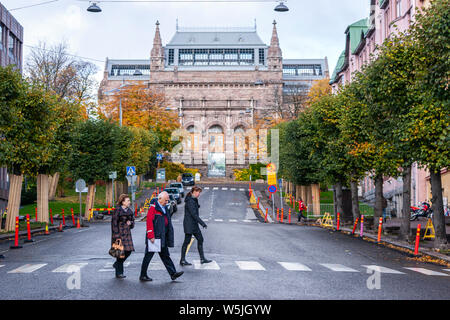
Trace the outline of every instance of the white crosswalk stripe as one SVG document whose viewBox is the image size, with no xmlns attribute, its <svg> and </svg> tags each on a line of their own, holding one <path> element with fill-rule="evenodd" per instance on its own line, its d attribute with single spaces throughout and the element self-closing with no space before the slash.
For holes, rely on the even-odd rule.
<svg viewBox="0 0 450 320">
<path fill-rule="evenodd" d="M 218 187 L 214 187 L 213 190 L 218 190 L 219 188 Z"/>
<path fill-rule="evenodd" d="M 228 190 L 228 188 L 226 187 L 222 187 L 222 190 Z"/>
<path fill-rule="evenodd" d="M 186 187 L 187 190 L 191 190 L 193 188 L 191 187 Z"/>
<path fill-rule="evenodd" d="M 450 269 L 444 269 L 442 270 L 450 272 Z"/>
<path fill-rule="evenodd" d="M 240 188 L 239 191 L 245 191 L 245 189 L 244 188 Z"/>
<path fill-rule="evenodd" d="M 396 270 L 380 266 L 374 265 L 363 265 L 361 266 L 368 268 L 366 269 L 374 270 L 381 273 L 396 274 L 403 274 L 405 273 Z"/>
<path fill-rule="evenodd" d="M 290 271 L 312 271 L 311 269 L 304 265 L 300 263 L 290 262 L 277 262 L 287 270 Z"/>
<path fill-rule="evenodd" d="M 241 270 L 266 270 L 259 262 L 253 261 L 235 261 L 235 262 Z"/>
<path fill-rule="evenodd" d="M 103 268 L 98 270 L 98 272 L 108 272 L 113 271 L 115 270 L 112 265 L 113 265 L 113 262 L 108 262 L 108 264 L 107 262 Z M 131 264 L 129 263 L 131 262 L 127 261 L 125 262 L 124 263 L 124 267 L 127 267 Z"/>
<path fill-rule="evenodd" d="M 251 220 L 242 220 L 242 221 L 247 223 L 252 222 Z"/>
<path fill-rule="evenodd" d="M 211 188 L 208 187 L 204 187 L 204 190 L 209 190 Z"/>
<path fill-rule="evenodd" d="M 71 273 L 76 272 L 89 263 L 72 263 L 70 264 L 65 264 L 53 270 L 52 271 L 52 272 L 59 273 Z"/>
<path fill-rule="evenodd" d="M 333 271 L 340 272 L 360 272 L 356 270 L 345 266 L 340 264 L 320 264 L 323 266 Z"/>
<path fill-rule="evenodd" d="M 229 219 L 229 222 L 236 222 L 239 220 L 233 219 Z"/>
<path fill-rule="evenodd" d="M 223 219 L 214 219 L 214 221 L 219 222 L 223 222 Z"/>
<path fill-rule="evenodd" d="M 0 265 L 0 268 L 6 266 L 4 265 Z"/>
<path fill-rule="evenodd" d="M 213 261 L 209 263 L 203 264 L 200 263 L 200 260 L 193 260 L 193 264 L 195 269 L 208 270 L 220 270 L 220 268 L 216 261 L 213 260 Z"/>
<path fill-rule="evenodd" d="M 47 263 L 42 263 L 44 264 L 26 264 L 20 267 L 10 271 L 7 273 L 31 273 L 47 265 Z"/>
<path fill-rule="evenodd" d="M 427 275 L 436 276 L 450 276 L 447 274 L 443 273 L 426 269 L 424 268 L 415 268 L 405 267 L 405 269 L 411 270 L 417 272 Z"/>
<path fill-rule="evenodd" d="M 149 265 L 148 271 L 149 270 L 166 270 L 165 266 L 164 265 L 161 261 L 154 261 L 156 262 L 151 262 Z"/>
<path fill-rule="evenodd" d="M 236 191 L 236 188 L 232 188 L 229 190 L 233 191 Z"/>
</svg>

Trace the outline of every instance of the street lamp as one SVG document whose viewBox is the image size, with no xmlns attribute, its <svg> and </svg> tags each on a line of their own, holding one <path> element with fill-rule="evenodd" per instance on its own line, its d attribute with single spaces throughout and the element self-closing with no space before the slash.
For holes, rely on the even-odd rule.
<svg viewBox="0 0 450 320">
<path fill-rule="evenodd" d="M 289 11 L 288 7 L 285 5 L 284 5 L 283 1 L 279 1 L 281 2 L 275 7 L 274 11 L 281 12 L 285 12 Z"/>
<path fill-rule="evenodd" d="M 134 72 L 133 76 L 142 76 L 143 75 L 141 71 L 140 70 L 136 68 Z"/>
<path fill-rule="evenodd" d="M 96 12 L 94 13 L 100 12 L 102 11 L 100 7 L 98 6 L 97 5 L 94 1 L 88 8 L 87 11 L 90 12 Z"/>
</svg>

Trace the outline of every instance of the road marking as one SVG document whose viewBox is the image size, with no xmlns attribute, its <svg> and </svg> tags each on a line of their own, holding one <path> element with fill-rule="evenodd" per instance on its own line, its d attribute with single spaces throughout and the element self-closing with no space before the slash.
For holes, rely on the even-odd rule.
<svg viewBox="0 0 450 320">
<path fill-rule="evenodd" d="M 230 219 L 229 222 L 237 222 L 237 220 L 235 219 Z"/>
<path fill-rule="evenodd" d="M 340 272 L 360 272 L 358 271 L 340 264 L 320 264 L 323 266 L 333 271 Z"/>
<path fill-rule="evenodd" d="M 155 261 L 157 262 L 152 262 L 149 264 L 149 268 L 147 269 L 152 270 L 166 270 L 164 264 L 161 262 L 159 261 Z"/>
<path fill-rule="evenodd" d="M 450 272 L 450 269 L 444 269 L 442 270 Z"/>
<path fill-rule="evenodd" d="M 240 188 L 239 191 L 245 191 L 245 189 L 244 188 Z"/>
<path fill-rule="evenodd" d="M 223 222 L 223 219 L 214 219 L 214 221 L 219 222 Z"/>
<path fill-rule="evenodd" d="M 249 223 L 253 221 L 250 220 L 241 220 L 244 222 Z"/>
<path fill-rule="evenodd" d="M 226 187 L 222 187 L 222 190 L 228 190 L 228 188 Z"/>
<path fill-rule="evenodd" d="M 438 276 L 450 276 L 447 274 L 430 270 L 423 268 L 413 268 L 405 267 L 405 269 L 408 269 L 417 272 L 427 275 Z"/>
<path fill-rule="evenodd" d="M 207 218 L 205 219 L 202 220 L 204 221 L 209 221 L 209 219 Z"/>
<path fill-rule="evenodd" d="M 209 187 L 204 187 L 204 190 L 209 190 Z"/>
<path fill-rule="evenodd" d="M 287 262 L 277 262 L 287 270 L 290 271 L 312 271 L 311 269 L 304 265 L 299 263 Z"/>
<path fill-rule="evenodd" d="M 112 265 L 113 265 L 113 262 L 108 262 L 108 264 L 107 262 L 103 268 L 98 270 L 98 272 L 108 272 L 113 271 L 115 270 Z M 130 262 L 124 262 L 124 267 L 128 267 L 130 264 Z"/>
<path fill-rule="evenodd" d="M 367 268 L 368 269 L 374 270 L 381 273 L 396 274 L 403 274 L 405 273 L 396 270 L 380 266 L 374 265 L 362 265 L 362 266 Z"/>
<path fill-rule="evenodd" d="M 77 269 L 80 269 L 88 264 L 89 263 L 73 263 L 71 264 L 65 264 L 53 270 L 52 272 L 59 273 L 71 273 L 77 271 Z"/>
<path fill-rule="evenodd" d="M 213 261 L 209 263 L 203 264 L 200 263 L 200 260 L 193 260 L 193 264 L 195 269 L 208 270 L 220 270 L 220 268 L 216 261 L 213 260 Z"/>
<path fill-rule="evenodd" d="M 4 265 L 0 265 L 0 268 L 6 266 Z"/>
<path fill-rule="evenodd" d="M 235 261 L 238 266 L 241 270 L 266 270 L 259 262 L 253 261 Z"/>
<path fill-rule="evenodd" d="M 84 230 L 77 231 L 76 233 L 85 232 L 83 231 L 88 231 L 88 229 L 84 229 Z"/>
<path fill-rule="evenodd" d="M 232 188 L 229 190 L 233 191 L 236 191 L 236 188 Z"/>
<path fill-rule="evenodd" d="M 214 187 L 213 190 L 218 190 L 218 187 Z"/>
<path fill-rule="evenodd" d="M 46 263 L 42 264 L 27 264 L 15 269 L 8 272 L 9 273 L 31 273 L 47 265 Z"/>
</svg>

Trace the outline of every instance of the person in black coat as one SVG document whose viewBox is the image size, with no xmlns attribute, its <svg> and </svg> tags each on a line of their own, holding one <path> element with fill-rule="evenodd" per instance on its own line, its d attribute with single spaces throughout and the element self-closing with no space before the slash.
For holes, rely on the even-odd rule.
<svg viewBox="0 0 450 320">
<path fill-rule="evenodd" d="M 112 234 L 111 239 L 111 243 L 114 243 L 117 239 L 121 239 L 124 248 L 125 258 L 117 258 L 113 266 L 116 272 L 116 277 L 121 279 L 127 277 L 123 275 L 123 263 L 128 257 L 134 249 L 131 231 L 134 227 L 134 215 L 131 209 L 129 208 L 131 203 L 128 195 L 122 193 L 119 197 L 115 211 L 113 213 L 111 223 Z"/>
<path fill-rule="evenodd" d="M 185 214 L 183 224 L 184 228 L 185 236 L 184 242 L 182 246 L 181 255 L 180 265 L 183 266 L 192 265 L 185 259 L 187 248 L 193 235 L 197 240 L 197 245 L 201 264 L 213 262 L 205 258 L 203 248 L 203 242 L 204 240 L 200 229 L 199 224 L 205 229 L 208 227 L 205 223 L 199 216 L 199 209 L 198 198 L 202 190 L 201 188 L 194 186 L 191 190 L 186 196 L 185 201 Z"/>
<path fill-rule="evenodd" d="M 155 252 L 148 251 L 148 241 L 155 242 L 155 239 L 160 239 L 161 243 L 161 249 L 159 255 L 167 270 L 172 280 L 174 280 L 181 276 L 184 272 L 177 272 L 173 263 L 170 257 L 168 247 L 174 247 L 174 231 L 171 220 L 171 215 L 167 206 L 169 199 L 169 194 L 166 192 L 161 192 L 158 196 L 158 200 L 153 203 L 150 207 L 147 214 L 147 229 L 145 241 L 146 241 L 146 246 L 144 258 L 142 263 L 140 277 L 138 278 L 142 281 L 153 281 L 147 274 L 148 267 Z"/>
</svg>

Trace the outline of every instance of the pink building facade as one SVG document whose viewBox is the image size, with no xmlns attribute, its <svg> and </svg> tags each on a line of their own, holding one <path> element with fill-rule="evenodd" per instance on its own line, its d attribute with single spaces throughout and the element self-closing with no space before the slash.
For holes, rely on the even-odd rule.
<svg viewBox="0 0 450 320">
<path fill-rule="evenodd" d="M 418 10 L 429 5 L 432 0 L 370 0 L 370 12 L 368 17 L 349 25 L 345 31 L 345 48 L 339 58 L 335 69 L 330 81 L 333 93 L 338 92 L 340 87 L 352 81 L 352 76 L 354 72 L 359 70 L 377 54 L 376 47 L 393 34 L 407 30 L 413 21 Z M 383 187 L 383 194 L 388 203 L 387 215 L 400 217 L 402 206 L 402 191 L 403 183 L 401 178 L 385 177 Z M 416 204 L 423 201 L 430 201 L 429 175 L 425 169 L 418 168 L 417 164 L 414 164 L 412 170 L 411 189 L 411 204 Z M 374 203 L 375 197 L 375 189 L 374 182 L 368 174 L 359 184 L 359 194 L 365 202 Z M 445 191 L 449 192 L 444 189 L 444 205 L 448 204 Z"/>
</svg>

